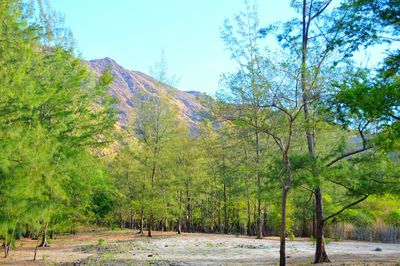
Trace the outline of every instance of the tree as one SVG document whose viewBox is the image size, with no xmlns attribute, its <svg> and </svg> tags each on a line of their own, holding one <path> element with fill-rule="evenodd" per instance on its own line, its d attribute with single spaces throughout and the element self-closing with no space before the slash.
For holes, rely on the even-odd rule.
<svg viewBox="0 0 400 266">
<path fill-rule="evenodd" d="M 297 83 L 297 76 L 293 66 L 289 61 L 271 57 L 261 56 L 256 45 L 258 30 L 254 8 L 245 18 L 244 22 L 240 17 L 238 18 L 239 30 L 243 35 L 243 42 L 233 35 L 233 28 L 228 25 L 225 37 L 227 43 L 233 47 L 233 56 L 239 61 L 239 69 L 237 73 L 226 78 L 230 93 L 222 99 L 225 103 L 225 110 L 221 113 L 238 125 L 249 127 L 256 135 L 256 144 L 258 144 L 258 133 L 262 133 L 275 143 L 276 149 L 281 154 L 283 169 L 279 177 L 282 186 L 280 235 L 281 239 L 280 256 L 280 264 L 284 265 L 286 260 L 285 249 L 286 227 L 286 212 L 287 196 L 292 184 L 292 167 L 290 157 L 295 133 L 298 129 L 299 115 L 305 107 L 300 101 Z M 256 156 L 256 163 L 259 163 L 259 156 Z M 256 145 L 256 153 L 259 153 L 258 145 Z"/>
<path fill-rule="evenodd" d="M 34 227 L 37 234 L 42 233 L 42 246 L 46 246 L 47 231 L 51 222 L 59 223 L 56 217 L 60 218 L 62 211 L 69 212 L 76 206 L 67 204 L 73 202 L 69 197 L 72 192 L 68 186 L 78 179 L 90 183 L 90 178 L 81 176 L 86 165 L 75 162 L 79 158 L 84 158 L 86 163 L 92 166 L 97 165 L 91 161 L 97 148 L 106 143 L 114 123 L 115 110 L 112 105 L 114 102 L 112 97 L 107 95 L 105 90 L 110 81 L 110 77 L 107 73 L 97 81 L 92 79 L 86 67 L 68 51 L 59 46 L 47 47 L 38 41 L 41 37 L 40 24 L 35 24 L 28 11 L 20 1 L 3 1 L 0 15 L 3 22 L 0 31 L 4 41 L 1 45 L 0 70 L 0 89 L 2 93 L 0 107 L 0 146 L 2 150 L 0 179 L 2 207 L 1 224 L 1 236 L 4 240 L 5 256 L 8 255 L 9 245 L 15 238 L 15 231 L 26 225 Z M 20 182 L 18 186 L 14 186 L 16 180 Z M 63 205 L 69 207 L 63 209 Z"/>
</svg>

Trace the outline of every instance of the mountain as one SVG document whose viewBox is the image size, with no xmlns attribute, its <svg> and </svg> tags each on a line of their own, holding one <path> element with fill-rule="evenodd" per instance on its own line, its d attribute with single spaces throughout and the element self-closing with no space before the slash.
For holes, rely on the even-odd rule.
<svg viewBox="0 0 400 266">
<path fill-rule="evenodd" d="M 134 113 L 138 103 L 142 103 L 150 97 L 156 97 L 162 93 L 166 93 L 172 104 L 176 105 L 178 109 L 178 114 L 183 121 L 188 123 L 192 129 L 196 129 L 205 116 L 207 110 L 201 105 L 200 99 L 205 96 L 201 92 L 195 91 L 182 91 L 160 83 L 152 77 L 141 72 L 128 70 L 120 65 L 113 59 L 106 57 L 107 58 L 92 60 L 87 62 L 89 68 L 94 72 L 97 77 L 103 73 L 107 67 L 110 67 L 111 75 L 115 78 L 109 87 L 109 91 L 118 101 L 117 107 L 119 111 L 119 123 L 124 127 L 127 123 L 130 115 Z"/>
</svg>

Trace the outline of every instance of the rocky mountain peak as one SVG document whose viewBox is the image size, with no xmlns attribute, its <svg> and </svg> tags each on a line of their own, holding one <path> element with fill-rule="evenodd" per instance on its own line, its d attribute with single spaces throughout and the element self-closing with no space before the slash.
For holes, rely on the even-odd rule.
<svg viewBox="0 0 400 266">
<path fill-rule="evenodd" d="M 197 91 L 183 91 L 161 84 L 154 78 L 142 72 L 129 70 L 121 66 L 113 58 L 105 57 L 106 58 L 92 60 L 88 61 L 88 67 L 94 72 L 96 76 L 100 76 L 105 71 L 107 67 L 110 67 L 111 75 L 115 78 L 109 88 L 109 92 L 120 102 L 116 105 L 119 111 L 119 122 L 123 125 L 127 124 L 131 114 L 135 113 L 136 105 L 144 102 L 151 97 L 158 97 L 160 93 L 165 93 L 169 98 L 172 104 L 176 105 L 178 109 L 180 118 L 189 124 L 192 129 L 198 128 L 199 123 L 203 120 L 206 110 L 200 102 L 199 98 L 205 97 L 202 93 Z"/>
</svg>

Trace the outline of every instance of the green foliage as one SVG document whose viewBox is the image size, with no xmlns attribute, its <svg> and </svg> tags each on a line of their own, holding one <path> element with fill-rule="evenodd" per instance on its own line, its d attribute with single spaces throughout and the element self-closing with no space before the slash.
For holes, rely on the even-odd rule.
<svg viewBox="0 0 400 266">
<path fill-rule="evenodd" d="M 109 68 L 101 77 L 94 78 L 83 62 L 76 58 L 66 32 L 56 32 L 57 21 L 48 7 L 40 5 L 41 18 L 34 20 L 35 11 L 17 0 L 5 0 L 0 3 L 0 197 L 0 237 L 6 245 L 14 245 L 17 238 L 26 233 L 36 237 L 45 231 L 74 232 L 79 224 L 96 224 L 116 229 L 134 221 L 160 229 L 174 230 L 180 224 L 185 231 L 219 232 L 254 235 L 263 230 L 268 234 L 278 234 L 281 224 L 281 189 L 291 189 L 286 204 L 286 234 L 291 240 L 298 235 L 309 234 L 309 224 L 315 217 L 314 195 L 317 188 L 323 188 L 324 217 L 333 217 L 331 222 L 345 222 L 360 226 L 369 226 L 378 221 L 398 227 L 400 218 L 398 195 L 400 191 L 398 159 L 399 139 L 399 82 L 394 55 L 387 58 L 384 70 L 358 69 L 349 64 L 345 71 L 333 64 L 336 59 L 333 51 L 381 42 L 374 32 L 350 32 L 349 39 L 322 39 L 320 34 L 309 42 L 307 60 L 300 65 L 298 20 L 293 20 L 278 27 L 268 27 L 268 33 L 280 28 L 279 40 L 288 51 L 272 54 L 260 47 L 259 27 L 255 8 L 247 4 L 245 12 L 233 22 L 226 21 L 222 36 L 238 65 L 237 71 L 223 76 L 224 91 L 219 92 L 217 99 L 206 98 L 205 103 L 213 112 L 209 119 L 196 126 L 184 124 L 178 109 L 161 88 L 169 82 L 164 58 L 156 68 L 158 97 L 143 96 L 144 102 L 137 102 L 137 108 L 127 127 L 115 129 L 115 101 L 106 91 L 113 79 Z M 393 34 L 398 32 L 392 12 L 386 7 L 390 1 L 349 1 L 342 8 L 373 8 L 368 16 L 378 20 L 382 27 L 391 26 Z M 358 16 L 355 12 L 336 29 L 329 18 L 339 10 L 335 9 L 319 19 L 326 31 L 349 33 L 348 23 Z M 316 156 L 310 156 L 306 133 L 311 133 Z M 311 11 L 319 11 L 325 1 L 315 1 Z M 301 1 L 292 1 L 292 7 L 301 9 Z M 304 84 L 301 91 L 298 78 L 303 75 Z M 376 2 L 384 3 L 383 10 L 377 10 Z M 314 23 L 310 32 L 314 34 L 319 30 Z M 259 226 L 265 218 L 266 224 L 261 231 Z M 365 197 L 357 206 L 350 204 Z M 104 240 L 99 239 L 98 246 L 104 246 Z M 303 114 L 306 105 L 309 114 Z"/>
<path fill-rule="evenodd" d="M 0 27 L 0 34 L 3 40 L 0 45 L 0 90 L 1 94 L 0 113 L 0 146 L 1 150 L 0 163 L 0 199 L 1 203 L 0 220 L 0 237 L 7 242 L 12 241 L 17 236 L 16 232 L 24 227 L 29 227 L 32 235 L 48 228 L 59 229 L 60 225 L 69 225 L 79 222 L 87 222 L 90 214 L 91 195 L 97 183 L 104 181 L 106 175 L 100 162 L 96 156 L 96 149 L 108 141 L 114 122 L 115 111 L 112 105 L 115 101 L 106 94 L 106 86 L 111 82 L 107 73 L 98 82 L 93 80 L 84 64 L 61 46 L 57 45 L 50 46 L 51 41 L 43 43 L 41 28 L 52 26 L 36 24 L 21 1 L 7 1 L 1 3 L 0 19 L 3 23 Z"/>
</svg>

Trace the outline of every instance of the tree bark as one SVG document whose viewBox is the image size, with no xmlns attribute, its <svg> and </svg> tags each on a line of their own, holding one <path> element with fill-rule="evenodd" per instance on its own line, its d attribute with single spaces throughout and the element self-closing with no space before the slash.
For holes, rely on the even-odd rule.
<svg viewBox="0 0 400 266">
<path fill-rule="evenodd" d="M 181 218 L 178 218 L 177 221 L 177 233 L 180 234 L 181 234 Z"/>
<path fill-rule="evenodd" d="M 285 184 L 282 189 L 282 199 L 281 214 L 281 218 L 280 237 L 280 266 L 282 266 L 286 265 L 285 243 L 286 241 L 286 210 L 287 194 L 288 190 Z"/>
<path fill-rule="evenodd" d="M 150 211 L 149 223 L 148 228 L 148 237 L 152 237 L 152 226 L 154 221 L 152 220 L 154 219 L 153 214 L 153 208 L 151 208 Z"/>
<path fill-rule="evenodd" d="M 251 216 L 250 201 L 249 196 L 247 199 L 247 235 L 249 236 L 253 235 L 251 233 Z"/>
<path fill-rule="evenodd" d="M 50 239 L 55 239 L 56 237 L 55 230 L 51 230 L 50 233 Z"/>
<path fill-rule="evenodd" d="M 45 223 L 44 228 L 42 234 L 42 241 L 40 245 L 38 246 L 42 247 L 46 247 L 48 246 L 47 243 L 47 235 L 48 223 Z"/>
<path fill-rule="evenodd" d="M 324 236 L 324 222 L 323 213 L 322 198 L 322 194 L 320 189 L 319 188 L 315 190 L 316 210 L 316 249 L 314 263 L 321 263 L 330 262 L 330 261 L 326 252 L 325 248 L 323 234 Z"/>
<path fill-rule="evenodd" d="M 139 233 L 142 234 L 143 234 L 144 220 L 144 208 L 143 203 L 142 201 L 141 208 L 141 212 L 140 225 L 140 229 Z"/>
<path fill-rule="evenodd" d="M 150 215 L 148 233 L 148 237 L 152 237 L 152 228 L 154 221 L 153 212 L 153 208 L 151 205 L 150 210 Z M 153 201 L 154 185 L 154 180 L 156 172 L 156 165 L 154 161 L 153 163 L 151 179 L 151 189 L 152 189 L 151 194 L 151 198 Z"/>
<path fill-rule="evenodd" d="M 177 230 L 178 234 L 181 234 L 182 230 L 182 221 L 181 217 L 182 213 L 181 214 L 182 210 L 182 190 L 180 190 L 179 193 L 179 209 L 177 223 Z"/>
<path fill-rule="evenodd" d="M 281 222 L 280 235 L 280 266 L 282 266 L 286 265 L 286 254 L 285 250 L 286 246 L 286 215 L 287 195 L 289 191 L 291 184 L 292 173 L 291 168 L 291 163 L 288 154 L 288 147 L 283 154 L 283 159 L 286 170 L 287 171 L 282 190 Z"/>
<path fill-rule="evenodd" d="M 227 197 L 226 190 L 225 177 L 224 179 L 223 189 L 224 203 L 224 234 L 228 234 L 228 225 L 227 208 Z"/>
<path fill-rule="evenodd" d="M 37 231 L 36 236 L 36 240 L 37 238 L 34 252 L 34 256 L 33 260 L 35 261 L 37 256 L 37 252 L 39 245 L 39 231 Z"/>
<path fill-rule="evenodd" d="M 129 229 L 133 229 L 134 227 L 134 218 L 133 211 L 134 210 L 130 209 L 129 225 Z"/>
<path fill-rule="evenodd" d="M 261 198 L 260 200 L 261 192 L 261 181 L 260 168 L 259 166 L 260 162 L 260 158 L 259 139 L 259 133 L 260 132 L 256 131 L 256 158 L 257 178 L 257 188 L 258 192 L 257 199 L 257 238 L 260 239 L 263 237 L 262 230 L 263 226 L 262 222 L 261 205 Z M 256 120 L 256 126 L 258 126 L 258 122 Z"/>
<path fill-rule="evenodd" d="M 250 175 L 248 174 L 246 174 L 246 188 L 247 206 L 247 235 L 250 236 L 251 236 L 251 211 L 250 194 L 250 190 L 249 192 L 250 184 Z M 248 163 L 247 152 L 248 151 L 244 150 L 245 160 L 246 170 L 248 167 Z"/>
<path fill-rule="evenodd" d="M 221 200 L 219 196 L 218 203 L 218 220 L 217 218 L 218 226 L 218 231 L 220 234 L 221 230 Z"/>
<path fill-rule="evenodd" d="M 187 206 L 187 216 L 186 214 L 187 222 L 186 224 L 187 228 L 187 232 L 190 233 L 191 231 L 191 205 L 190 190 L 189 192 L 190 188 L 189 181 L 187 181 L 186 184 L 186 190 Z"/>
<path fill-rule="evenodd" d="M 8 245 L 9 247 L 8 242 L 8 228 L 6 228 L 6 231 L 4 245 L 4 255 L 5 253 L 4 257 L 7 258 L 8 254 Z"/>
<path fill-rule="evenodd" d="M 266 236 L 267 234 L 267 214 L 266 205 L 263 210 L 263 226 L 262 228 L 263 236 Z"/>
</svg>

